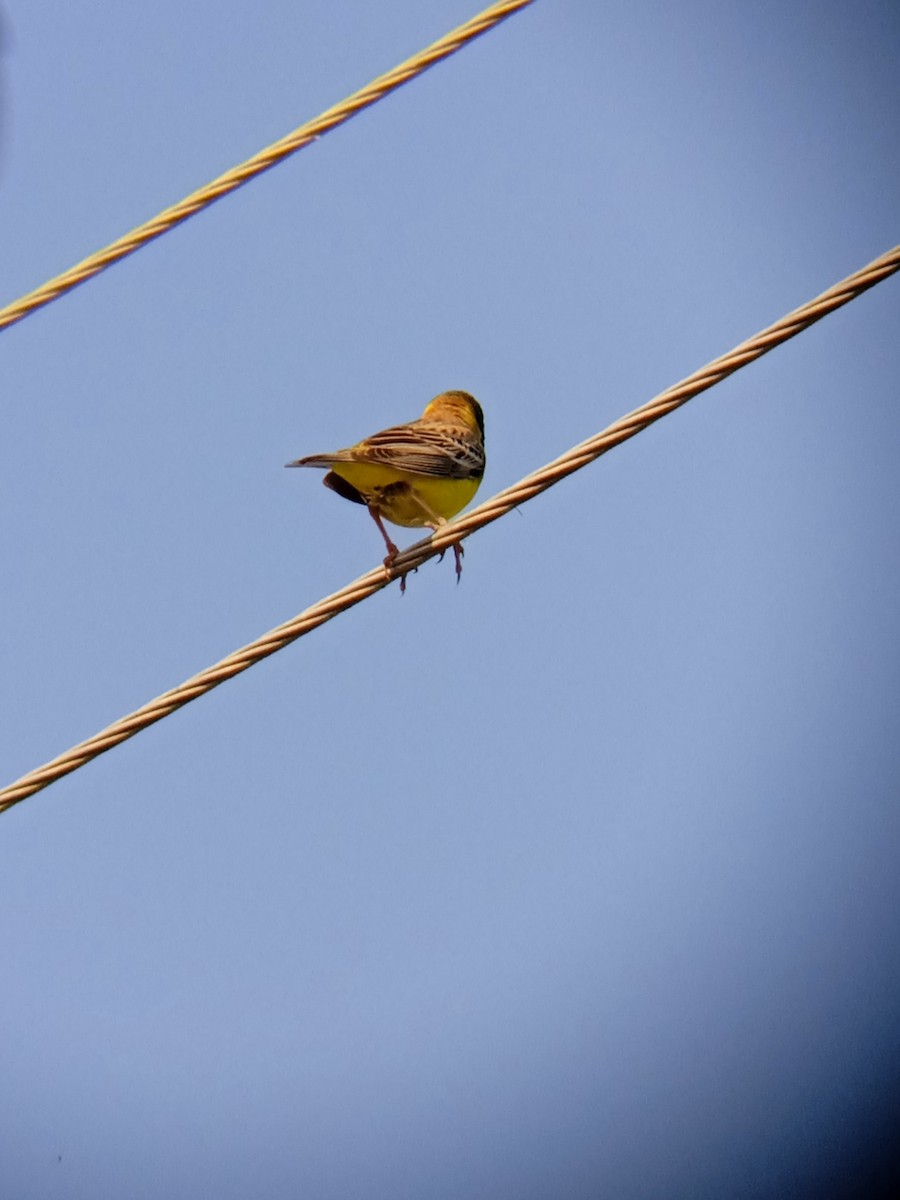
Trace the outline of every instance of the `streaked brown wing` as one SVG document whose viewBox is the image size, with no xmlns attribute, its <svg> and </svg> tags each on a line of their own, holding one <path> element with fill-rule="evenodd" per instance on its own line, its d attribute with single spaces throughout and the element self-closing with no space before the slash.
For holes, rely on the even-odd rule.
<svg viewBox="0 0 900 1200">
<path fill-rule="evenodd" d="M 408 471 L 442 477 L 463 479 L 483 475 L 484 465 L 483 449 L 473 443 L 465 433 L 455 433 L 452 429 L 436 428 L 429 423 L 415 423 L 393 427 L 372 436 L 352 448 L 352 457 L 359 461 L 380 463 Z"/>
</svg>

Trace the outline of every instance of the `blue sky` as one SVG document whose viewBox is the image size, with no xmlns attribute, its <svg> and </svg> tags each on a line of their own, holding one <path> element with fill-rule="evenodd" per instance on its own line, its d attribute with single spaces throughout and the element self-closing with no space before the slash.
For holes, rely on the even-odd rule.
<svg viewBox="0 0 900 1200">
<path fill-rule="evenodd" d="M 900 695 L 899 283 L 892 279 L 469 542 L 460 587 L 447 559 L 395 586 L 2 817 L 4 1016 L 0 1038 L 0 1151 L 10 1196 L 673 1197 L 824 1195 L 875 1162 L 891 1127 L 900 1036 Z M 900 13 L 893 3 L 633 4 L 542 0 L 386 101 L 86 286 L 0 335 L 4 423 L 0 452 L 0 782 L 7 783 L 376 565 L 384 549 L 367 515 L 283 464 L 413 417 L 442 389 L 470 389 L 486 409 L 488 468 L 480 499 L 506 486 L 897 243 Z M 462 0 L 337 4 L 6 0 L 0 163 L 2 303 L 31 289 L 343 97 L 478 11 Z"/>
</svg>

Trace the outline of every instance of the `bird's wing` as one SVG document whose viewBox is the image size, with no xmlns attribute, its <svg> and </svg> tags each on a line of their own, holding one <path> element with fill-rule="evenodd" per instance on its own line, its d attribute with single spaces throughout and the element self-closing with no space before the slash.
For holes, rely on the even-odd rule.
<svg viewBox="0 0 900 1200">
<path fill-rule="evenodd" d="M 426 422 L 409 424 L 390 428 L 368 438 L 346 452 L 347 457 L 340 460 L 376 463 L 415 473 L 457 479 L 480 477 L 484 470 L 484 448 L 473 440 L 466 431 L 460 431 Z"/>
</svg>

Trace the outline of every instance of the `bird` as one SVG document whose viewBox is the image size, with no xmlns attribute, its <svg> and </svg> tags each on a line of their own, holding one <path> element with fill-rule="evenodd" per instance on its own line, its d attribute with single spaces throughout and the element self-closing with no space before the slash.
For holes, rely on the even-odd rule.
<svg viewBox="0 0 900 1200">
<path fill-rule="evenodd" d="M 403 527 L 438 529 L 470 502 L 477 491 L 485 471 L 484 418 L 480 403 L 468 392 L 453 390 L 441 393 L 428 403 L 419 419 L 381 431 L 349 447 L 329 453 L 311 455 L 286 464 L 287 467 L 308 467 L 328 469 L 322 483 L 347 500 L 366 506 L 383 537 L 387 550 L 384 567 L 390 569 L 399 552 L 384 526 L 384 520 Z M 462 572 L 462 545 L 454 543 L 457 583 Z M 405 574 L 401 578 L 401 592 L 405 591 Z"/>
</svg>

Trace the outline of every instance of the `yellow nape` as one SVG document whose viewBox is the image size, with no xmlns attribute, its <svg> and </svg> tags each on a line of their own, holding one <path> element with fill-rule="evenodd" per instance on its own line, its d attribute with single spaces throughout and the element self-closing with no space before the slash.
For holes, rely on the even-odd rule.
<svg viewBox="0 0 900 1200">
<path fill-rule="evenodd" d="M 383 464 L 358 462 L 336 462 L 331 465 L 331 470 L 358 490 L 368 504 L 376 506 L 384 518 L 397 525 L 405 527 L 424 527 L 433 526 L 456 515 L 474 496 L 480 483 L 478 478 L 457 479 L 406 472 Z"/>
<path fill-rule="evenodd" d="M 457 391 L 450 391 L 439 395 L 429 402 L 424 411 L 421 420 L 426 421 L 447 421 L 460 424 L 480 437 L 484 435 L 484 420 L 482 408 L 476 399 L 468 393 Z"/>
</svg>

